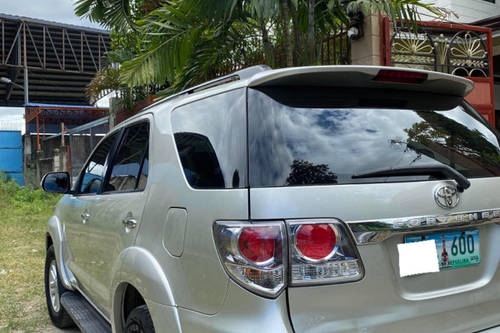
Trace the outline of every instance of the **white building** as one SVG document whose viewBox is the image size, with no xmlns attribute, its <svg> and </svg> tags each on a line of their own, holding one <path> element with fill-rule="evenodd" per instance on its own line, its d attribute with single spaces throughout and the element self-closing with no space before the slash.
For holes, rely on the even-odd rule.
<svg viewBox="0 0 500 333">
<path fill-rule="evenodd" d="M 449 15 L 448 20 L 450 21 L 462 23 L 471 23 L 491 17 L 500 15 L 500 0 L 425 0 L 425 2 L 431 3 L 438 7 L 443 8 L 454 14 Z M 425 15 L 421 19 L 426 20 Z"/>
<path fill-rule="evenodd" d="M 9 131 L 20 131 L 24 135 L 26 126 L 24 116 L 24 108 L 16 107 L 0 107 L 0 131 L 8 130 Z"/>
</svg>

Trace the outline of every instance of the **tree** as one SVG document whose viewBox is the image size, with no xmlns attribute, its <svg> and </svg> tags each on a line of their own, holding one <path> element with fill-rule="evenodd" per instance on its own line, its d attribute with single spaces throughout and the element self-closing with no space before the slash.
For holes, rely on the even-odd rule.
<svg viewBox="0 0 500 333">
<path fill-rule="evenodd" d="M 135 28 L 135 21 L 151 11 L 159 7 L 163 0 L 75 0 L 75 14 L 80 17 L 84 17 L 93 22 L 100 23 L 103 27 L 120 31 L 126 31 Z"/>
<path fill-rule="evenodd" d="M 264 62 L 272 66 L 314 65 L 319 63 L 318 55 L 322 39 L 340 23 L 346 25 L 349 21 L 348 12 L 360 10 L 367 12 L 383 12 L 394 20 L 410 24 L 418 19 L 417 7 L 424 8 L 436 14 L 441 14 L 438 9 L 419 0 L 168 0 L 77 0 L 75 12 L 114 30 L 139 35 L 141 41 L 139 49 L 134 58 L 121 63 L 121 81 L 131 87 L 153 83 L 163 85 L 167 80 L 172 84 L 165 93 L 169 94 L 195 84 L 240 68 Z M 274 61 L 279 53 L 284 54 L 286 61 L 283 65 Z"/>
<path fill-rule="evenodd" d="M 337 184 L 337 177 L 334 173 L 330 171 L 328 164 L 314 164 L 308 161 L 302 160 L 294 160 L 290 167 L 291 171 L 286 181 L 288 185 L 301 185 L 324 184 Z"/>
</svg>

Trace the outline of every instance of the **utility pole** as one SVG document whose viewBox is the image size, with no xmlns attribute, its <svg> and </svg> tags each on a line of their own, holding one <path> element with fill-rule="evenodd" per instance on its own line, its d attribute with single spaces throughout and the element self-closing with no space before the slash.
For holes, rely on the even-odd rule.
<svg viewBox="0 0 500 333">
<path fill-rule="evenodd" d="M 29 96 L 28 75 L 27 56 L 26 35 L 26 23 L 23 23 L 23 42 L 24 70 L 24 98 L 25 108 L 29 103 Z"/>
</svg>

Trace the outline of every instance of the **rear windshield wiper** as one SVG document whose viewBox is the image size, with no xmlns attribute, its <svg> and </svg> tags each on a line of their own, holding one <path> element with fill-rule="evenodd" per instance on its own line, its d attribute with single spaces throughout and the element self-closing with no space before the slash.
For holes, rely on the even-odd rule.
<svg viewBox="0 0 500 333">
<path fill-rule="evenodd" d="M 378 170 L 367 173 L 355 175 L 351 177 L 352 179 L 384 177 L 397 176 L 401 176 L 438 175 L 444 176 L 448 179 L 454 179 L 458 185 L 458 191 L 462 192 L 470 187 L 470 182 L 466 177 L 454 169 L 444 164 L 442 165 L 418 165 L 403 167 L 398 167 Z"/>
</svg>

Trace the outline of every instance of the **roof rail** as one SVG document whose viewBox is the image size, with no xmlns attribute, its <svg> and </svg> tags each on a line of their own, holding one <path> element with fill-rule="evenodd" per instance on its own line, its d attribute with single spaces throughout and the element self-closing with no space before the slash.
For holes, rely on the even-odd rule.
<svg viewBox="0 0 500 333">
<path fill-rule="evenodd" d="M 234 81 L 247 79 L 258 73 L 272 69 L 266 65 L 255 65 L 257 66 L 252 66 L 232 73 L 206 82 L 188 89 L 184 92 L 189 94 L 195 92 L 201 91 L 215 86 Z"/>
<path fill-rule="evenodd" d="M 266 65 L 256 65 L 232 73 L 206 82 L 196 86 L 187 89 L 175 94 L 166 97 L 148 106 L 141 111 L 148 109 L 160 103 L 173 99 L 182 95 L 189 94 L 211 88 L 220 85 L 234 81 L 242 80 L 247 79 L 258 73 L 270 70 L 272 69 Z"/>
</svg>

